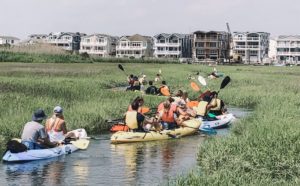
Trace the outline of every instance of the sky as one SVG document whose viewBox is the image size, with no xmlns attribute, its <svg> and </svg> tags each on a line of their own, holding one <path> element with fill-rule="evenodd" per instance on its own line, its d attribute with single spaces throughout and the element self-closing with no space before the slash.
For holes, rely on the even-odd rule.
<svg viewBox="0 0 300 186">
<path fill-rule="evenodd" d="M 29 34 L 48 34 L 51 32 L 80 32 L 88 34 L 99 33 L 117 36 L 139 34 L 153 36 L 159 33 L 191 33 L 198 30 L 208 31 L 210 30 L 227 31 L 226 22 L 229 23 L 231 31 L 256 31 L 269 32 L 274 37 L 280 35 L 293 35 L 300 34 L 299 14 L 300 10 L 300 0 L 0 0 L 0 35 L 6 35 L 18 37 L 25 40 Z"/>
</svg>

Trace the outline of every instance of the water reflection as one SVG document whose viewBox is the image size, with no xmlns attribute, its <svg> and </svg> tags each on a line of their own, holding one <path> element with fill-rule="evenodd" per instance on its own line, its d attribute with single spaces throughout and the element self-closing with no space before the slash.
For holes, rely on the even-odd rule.
<svg viewBox="0 0 300 186">
<path fill-rule="evenodd" d="M 110 134 L 101 135 L 101 140 L 92 140 L 89 147 L 86 151 L 79 151 L 73 154 L 63 157 L 40 161 L 36 161 L 20 164 L 4 164 L 0 165 L 0 175 L 1 185 L 156 185 L 164 183 L 170 178 L 174 178 L 179 174 L 185 173 L 196 165 L 197 149 L 205 139 L 199 135 L 192 136 L 179 139 L 141 143 L 123 144 L 114 145 L 110 143 Z M 252 111 L 246 110 L 231 109 L 229 110 L 239 117 L 245 117 Z M 218 130 L 218 135 L 228 134 L 229 129 Z"/>
<path fill-rule="evenodd" d="M 11 183 L 16 180 L 20 180 L 20 185 L 31 183 L 34 185 L 41 185 L 45 184 L 47 179 L 47 184 L 50 184 L 57 185 L 62 183 L 62 177 L 65 171 L 65 167 L 63 161 L 64 156 L 59 159 L 55 158 L 53 159 L 37 161 L 28 162 L 19 164 L 4 164 L 3 166 L 5 170 L 7 176 L 6 179 L 8 183 Z M 27 179 L 22 179 L 25 178 Z"/>
</svg>

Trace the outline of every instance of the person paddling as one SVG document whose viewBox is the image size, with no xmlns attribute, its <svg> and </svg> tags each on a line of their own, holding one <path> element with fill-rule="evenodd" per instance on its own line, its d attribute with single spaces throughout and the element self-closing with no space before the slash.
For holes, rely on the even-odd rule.
<svg viewBox="0 0 300 186">
<path fill-rule="evenodd" d="M 45 148 L 51 148 L 60 145 L 60 143 L 58 142 L 51 142 L 47 134 L 43 125 L 41 124 L 43 120 L 47 118 L 46 113 L 45 115 L 44 110 L 40 109 L 38 109 L 33 113 L 32 117 L 32 121 L 26 123 L 23 129 L 21 137 L 21 143 L 23 143 L 29 150 Z"/>
</svg>

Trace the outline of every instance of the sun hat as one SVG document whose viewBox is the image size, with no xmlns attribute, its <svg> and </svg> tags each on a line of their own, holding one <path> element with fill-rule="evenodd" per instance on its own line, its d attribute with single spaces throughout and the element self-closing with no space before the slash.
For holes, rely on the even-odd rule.
<svg viewBox="0 0 300 186">
<path fill-rule="evenodd" d="M 47 116 L 45 114 L 44 110 L 40 109 L 39 109 L 37 110 L 36 110 L 32 116 L 32 120 L 35 121 L 39 121 L 47 118 Z"/>
<path fill-rule="evenodd" d="M 56 106 L 53 111 L 55 113 L 62 113 L 63 111 L 62 107 L 58 106 Z"/>
</svg>

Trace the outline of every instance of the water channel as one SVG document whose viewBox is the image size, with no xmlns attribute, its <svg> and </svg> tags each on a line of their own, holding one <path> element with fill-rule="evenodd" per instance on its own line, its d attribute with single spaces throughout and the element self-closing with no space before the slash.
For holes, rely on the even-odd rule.
<svg viewBox="0 0 300 186">
<path fill-rule="evenodd" d="M 206 139 L 201 135 L 196 135 L 179 139 L 151 142 L 127 144 L 120 144 L 116 145 L 110 144 L 110 133 L 101 134 L 97 140 L 91 140 L 89 148 L 85 151 L 78 151 L 72 154 L 57 158 L 46 160 L 29 162 L 20 164 L 0 164 L 0 185 L 94 185 L 157 185 L 165 183 L 170 179 L 174 178 L 178 175 L 183 174 L 197 165 L 196 159 L 198 151 L 198 146 Z M 247 116 L 250 112 L 249 110 L 234 108 L 228 110 L 233 113 L 239 118 Z M 217 135 L 228 135 L 229 129 L 219 129 Z"/>
</svg>

